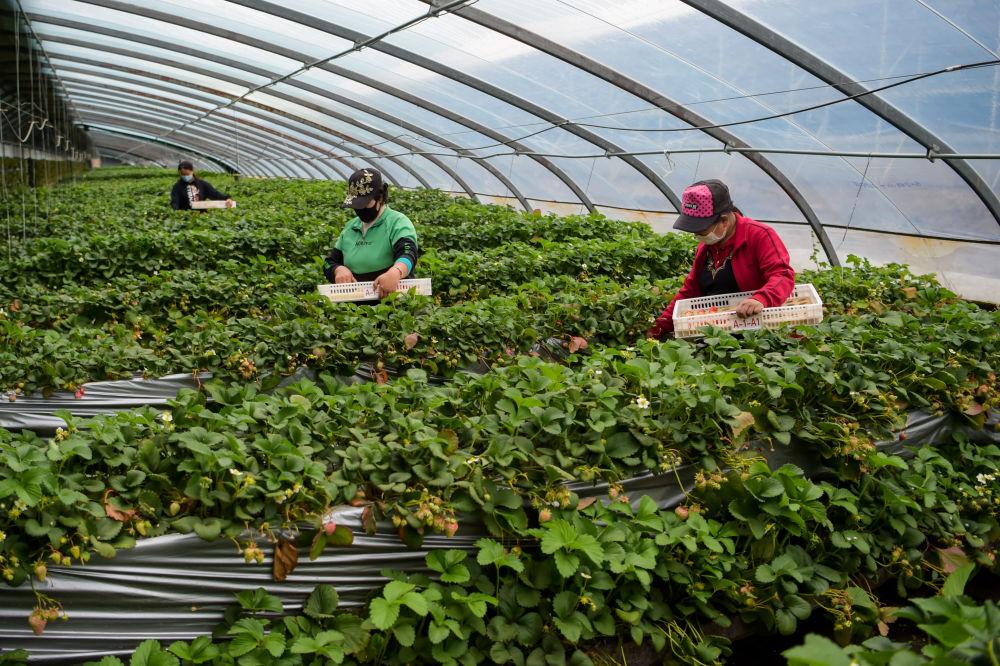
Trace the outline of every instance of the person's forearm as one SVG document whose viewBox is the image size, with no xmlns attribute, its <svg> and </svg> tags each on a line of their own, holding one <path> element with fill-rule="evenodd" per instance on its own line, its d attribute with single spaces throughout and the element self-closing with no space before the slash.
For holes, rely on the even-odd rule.
<svg viewBox="0 0 1000 666">
<path fill-rule="evenodd" d="M 400 279 L 406 278 L 410 271 L 408 266 L 403 261 L 397 261 L 390 267 L 389 271 L 394 269 L 400 272 Z"/>
<path fill-rule="evenodd" d="M 344 256 L 342 251 L 336 248 L 324 259 L 324 273 L 328 280 L 332 282 L 334 281 L 337 268 L 344 265 Z"/>
<path fill-rule="evenodd" d="M 416 241 L 408 237 L 404 237 L 397 241 L 393 246 L 394 266 L 398 265 L 406 271 L 402 275 L 404 278 L 413 271 L 416 264 L 418 251 Z"/>
</svg>

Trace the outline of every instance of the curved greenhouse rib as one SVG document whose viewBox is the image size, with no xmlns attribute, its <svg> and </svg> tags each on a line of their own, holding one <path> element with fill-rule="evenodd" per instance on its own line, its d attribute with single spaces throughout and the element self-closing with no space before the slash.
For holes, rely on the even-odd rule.
<svg viewBox="0 0 1000 666">
<path fill-rule="evenodd" d="M 133 75 L 151 79 L 153 81 L 167 81 L 220 96 L 229 96 L 219 91 L 215 91 L 193 83 L 160 75 L 151 74 L 142 70 L 114 64 L 104 63 L 90 59 L 74 56 L 60 54 L 56 59 L 63 60 L 109 69 L 119 70 Z M 364 159 L 388 159 L 395 163 L 409 173 L 426 188 L 431 188 L 430 184 L 415 170 L 396 157 L 384 157 L 387 153 L 377 147 L 370 146 L 330 128 L 323 128 L 327 133 L 336 135 L 360 146 L 368 149 L 377 154 Z M 390 138 L 390 136 L 375 129 L 370 129 L 369 131 L 385 138 Z M 262 105 L 246 99 L 243 103 L 262 108 L 267 108 Z M 107 74 L 99 74 L 85 70 L 83 73 L 92 76 L 107 76 Z M 415 146 L 400 141 L 398 143 L 412 150 Z M 451 172 L 450 168 L 443 164 L 439 166 L 447 173 Z M 302 122 L 298 118 L 282 113 L 280 115 Z M 134 54 L 138 58 L 142 58 L 143 54 Z M 272 96 L 283 96 L 272 92 Z M 469 195 L 475 198 L 474 192 Z M 457 178 L 458 183 L 464 182 Z M 147 55 L 144 59 L 151 59 Z M 134 83 L 133 81 L 126 79 L 126 81 Z M 224 114 L 219 118 L 226 118 Z M 428 159 L 434 160 L 429 155 Z"/>
<path fill-rule="evenodd" d="M 463 7 L 451 11 L 455 15 L 514 39 L 587 72 L 620 88 L 693 126 L 706 126 L 712 123 L 678 102 L 611 68 L 598 62 L 579 52 L 557 43 L 538 34 L 474 7 Z M 832 243 L 813 209 L 802 193 L 776 165 L 760 153 L 748 152 L 744 156 L 757 166 L 783 190 L 801 212 L 817 237 L 830 263 L 839 267 L 840 262 Z M 705 129 L 706 134 L 728 146 L 753 150 L 753 148 L 734 135 L 722 129 Z M 428 4 L 434 0 L 419 0 Z"/>
<path fill-rule="evenodd" d="M 83 122 L 84 125 L 90 126 L 98 132 L 117 135 L 145 142 L 165 146 L 177 150 L 199 156 L 220 165 L 229 173 L 234 174 L 238 172 L 232 163 L 214 153 L 193 146 L 156 138 L 142 133 L 102 125 Z"/>
<path fill-rule="evenodd" d="M 248 100 L 244 103 L 252 109 L 243 108 L 239 110 L 241 114 L 252 117 L 311 136 L 318 140 L 330 143 L 325 135 L 333 134 L 349 140 L 354 141 L 345 135 L 340 135 L 331 129 L 308 120 L 291 116 L 260 103 Z M 190 99 L 202 101 L 209 104 L 215 104 L 214 100 L 197 93 L 205 93 L 217 96 L 226 96 L 223 92 L 209 89 L 184 81 L 167 77 L 145 74 L 148 79 L 138 83 L 143 87 L 177 95 L 180 91 L 162 84 L 167 83 L 181 88 Z M 105 83 L 100 84 L 68 77 L 64 77 L 70 87 L 83 86 L 93 86 L 109 88 L 146 97 L 155 97 L 155 95 Z M 132 85 L 137 85 L 135 80 L 105 71 L 99 75 L 102 79 Z M 347 167 L 349 173 L 358 170 L 357 164 L 350 162 L 350 156 L 338 155 L 333 154 L 324 159 L 335 160 Z M 79 74 L 87 76 L 97 76 L 92 71 L 75 67 L 59 66 L 62 73 Z M 310 127 L 320 131 L 321 135 L 311 134 L 302 127 Z M 141 72 L 120 68 L 141 77 Z M 260 109 L 264 114 L 255 110 Z"/>
<path fill-rule="evenodd" d="M 121 31 L 29 12 L 28 17 L 37 22 L 106 35 L 114 38 L 169 50 L 177 46 L 164 41 L 142 37 Z M 53 42 L 114 53 L 129 58 L 143 57 L 132 51 L 110 47 L 96 46 L 87 42 L 66 37 L 55 37 L 43 35 L 40 38 Z M 202 54 L 201 59 L 245 71 L 271 79 L 276 74 L 231 59 Z M 192 72 L 245 87 L 248 83 L 235 78 L 229 78 L 210 71 L 192 67 L 185 67 Z M 450 176 L 475 200 L 475 194 L 458 175 L 454 173 L 443 163 L 427 157 Z M 419 183 L 430 190 L 430 183 L 399 159 L 387 158 L 410 175 Z M 374 153 L 388 154 L 386 152 L 329 129 L 325 130 Z M 153 56 L 146 56 L 146 60 L 176 67 L 176 64 Z M 416 146 L 400 143 L 411 150 L 415 150 Z M 232 97 L 224 93 L 217 92 L 221 97 Z M 242 100 L 246 104 L 254 104 L 249 100 Z M 270 110 L 278 115 L 291 116 Z M 224 119 L 224 113 L 217 116 Z M 210 104 L 215 105 L 214 100 Z"/>
<path fill-rule="evenodd" d="M 765 47 L 846 95 L 857 95 L 867 90 L 862 84 L 853 82 L 847 74 L 754 19 L 719 0 L 679 0 L 684 3 Z M 878 94 L 859 96 L 855 101 L 920 144 L 926 149 L 939 153 L 953 153 L 957 152 L 941 138 Z M 968 161 L 960 159 L 943 160 L 969 185 L 1000 225 L 1000 199 Z"/>
<path fill-rule="evenodd" d="M 174 44 L 96 25 L 92 25 L 37 13 L 29 13 L 28 16 L 39 22 L 71 29 L 87 31 L 168 50 L 175 48 Z M 460 150 L 461 146 L 440 136 L 383 112 L 345 98 L 335 100 L 346 106 L 351 106 L 415 134 L 423 136 L 441 145 L 456 151 Z M 374 152 L 379 152 L 372 146 L 358 142 L 353 138 L 286 112 L 271 108 L 244 98 L 243 104 L 256 106 L 276 115 L 293 120 L 298 123 L 306 123 Z M 531 210 L 532 206 L 516 186 L 498 169 L 486 160 L 477 160 L 476 163 L 501 182 L 527 211 Z M 199 54 L 201 59 L 271 78 L 275 73 L 249 66 L 241 62 L 209 54 Z M 400 160 L 392 159 L 393 162 L 412 175 L 416 181 L 429 188 L 430 186 L 413 170 Z M 344 116 L 341 121 L 353 125 L 360 126 L 355 119 Z M 412 150 L 420 150 L 412 144 L 396 141 Z M 215 94 L 221 97 L 229 96 L 216 90 Z M 303 54 L 295 54 L 304 61 L 308 58 Z M 205 100 L 207 104 L 216 105 L 215 100 Z M 116 78 L 103 73 L 101 77 Z M 358 171 L 353 166 L 348 165 L 351 171 Z M 360 128 L 369 131 L 368 126 L 364 125 Z M 264 119 L 270 122 L 277 122 L 272 119 Z M 162 87 L 147 83 L 151 87 Z M 391 138 L 387 135 L 379 135 L 385 138 Z M 127 83 L 129 79 L 120 78 Z M 462 180 L 456 177 L 456 183 Z M 273 90 L 268 94 L 275 95 Z"/>
<path fill-rule="evenodd" d="M 460 71 L 395 45 L 380 42 L 369 47 L 381 52 L 460 83 L 504 102 L 551 123 L 560 125 L 562 129 L 606 151 L 613 152 L 626 152 L 614 142 L 586 129 L 577 126 L 557 114 L 526 99 Z M 228 0 L 233 3 L 323 31 L 353 42 L 366 39 L 370 37 L 347 28 L 265 0 Z M 680 212 L 680 200 L 669 186 L 647 165 L 635 157 L 624 155 L 619 158 L 645 177 Z M 451 13 L 460 13 L 462 9 L 452 9 Z M 319 69 L 327 69 L 327 65 L 321 65 Z"/>
<path fill-rule="evenodd" d="M 97 113 L 109 111 L 127 117 L 136 117 L 142 119 L 149 117 L 162 117 L 169 120 L 183 119 L 189 117 L 163 110 L 150 110 L 134 103 L 136 108 L 130 108 L 127 100 L 123 100 L 116 103 L 111 102 L 103 97 L 87 95 L 82 95 L 75 98 L 79 109 Z M 253 150 L 255 154 L 248 156 L 250 159 L 259 158 L 270 150 L 270 145 L 252 136 L 245 136 L 240 138 L 240 143 Z M 215 123 L 205 134 L 224 142 L 231 138 L 231 130 L 224 126 L 218 128 Z M 312 155 L 306 154 L 296 159 L 311 159 Z"/>
<path fill-rule="evenodd" d="M 144 92 L 104 83 L 89 83 L 63 76 L 66 89 L 86 98 L 112 101 L 125 99 L 130 103 L 143 108 L 148 107 L 166 110 L 179 107 L 200 110 L 198 106 Z M 283 124 L 279 121 L 246 109 L 240 109 L 239 114 L 244 117 L 253 117 L 294 131 L 312 139 L 327 142 L 323 138 L 299 127 L 295 127 L 290 124 Z M 310 148 L 322 154 L 322 159 L 340 162 L 348 167 L 349 171 L 356 170 L 342 158 L 322 146 L 310 143 L 297 137 L 287 136 L 288 140 Z M 234 119 L 221 115 L 218 120 L 224 120 L 229 125 Z M 335 168 L 334 173 L 340 178 L 343 174 Z M 157 99 L 164 104 L 153 104 Z M 249 125 L 244 119 L 240 121 Z"/>
<path fill-rule="evenodd" d="M 351 73 L 327 63 L 319 68 L 349 79 L 375 86 L 382 92 L 401 99 L 454 122 L 465 126 L 496 141 L 504 142 L 539 164 L 567 186 L 589 211 L 595 210 L 594 204 L 574 180 L 548 159 L 534 155 L 531 148 L 472 120 L 426 101 L 419 97 L 388 86 L 381 82 Z M 243 34 L 190 19 L 175 13 L 167 13 L 129 4 L 118 0 L 78 0 L 81 2 L 140 16 L 232 40 L 304 63 L 312 62 L 314 58 L 302 53 Z M 289 78 L 284 84 L 307 89 L 301 82 Z M 307 25 L 311 25 L 317 20 L 309 17 Z M 527 200 L 523 200 L 521 204 L 530 210 Z M 276 96 L 272 89 L 265 94 Z M 212 77 L 220 78 L 217 74 Z"/>
<path fill-rule="evenodd" d="M 159 127 L 157 123 L 148 121 L 139 116 L 117 112 L 102 112 L 89 110 L 81 112 L 80 122 L 86 125 L 96 124 L 102 127 L 121 128 L 142 132 L 148 136 L 154 136 Z M 186 144 L 201 148 L 214 154 L 226 154 L 230 163 L 236 165 L 237 157 L 226 142 L 220 141 L 206 134 L 194 135 L 185 132 L 185 136 L 182 137 Z M 241 159 L 258 166 L 264 163 L 260 160 L 241 156 Z M 274 169 L 278 169 L 280 175 L 291 177 L 291 173 L 279 165 L 275 165 Z M 240 171 L 234 168 L 235 173 Z"/>
<path fill-rule="evenodd" d="M 66 44 L 115 54 L 130 59 L 143 60 L 171 67 L 177 67 L 177 63 L 156 56 L 121 48 L 91 44 L 70 38 L 49 36 L 44 38 L 51 42 Z M 250 87 L 247 82 L 239 78 L 214 72 L 208 69 L 184 65 L 183 70 L 243 87 Z M 471 198 L 478 201 L 474 190 L 457 174 L 441 160 L 433 156 L 425 157 L 448 174 L 464 189 Z M 397 158 L 387 157 L 393 162 L 408 172 L 423 186 L 430 189 L 431 185 L 422 175 Z M 355 139 L 350 140 L 355 143 L 381 155 L 388 155 L 386 151 L 359 142 Z M 59 54 L 56 59 L 69 59 L 96 65 L 96 61 Z M 402 141 L 396 142 L 412 150 L 417 148 Z M 368 131 L 386 138 L 390 137 L 372 129 Z M 279 149 L 283 148 L 283 142 L 274 143 Z M 114 65 L 104 63 L 102 67 L 114 67 Z M 267 133 L 274 134 L 273 130 L 267 129 Z M 222 113 L 217 117 L 225 117 Z"/>
<path fill-rule="evenodd" d="M 34 21 L 76 30 L 81 30 L 169 50 L 176 48 L 175 44 L 97 25 L 88 24 L 38 13 L 28 13 L 29 17 Z M 382 119 L 405 130 L 429 139 L 441 145 L 456 151 L 461 150 L 461 146 L 445 138 L 391 115 L 345 98 L 338 97 L 335 101 Z M 526 211 L 532 210 L 532 206 L 513 182 L 491 163 L 485 160 L 476 160 L 477 164 L 483 168 L 503 184 Z M 241 103 L 261 107 L 273 114 L 295 120 L 300 123 L 308 123 L 326 132 L 335 134 L 345 140 L 365 148 L 373 152 L 378 152 L 374 147 L 361 143 L 357 143 L 357 140 L 288 113 L 246 99 Z M 275 73 L 252 67 L 242 62 L 210 54 L 198 54 L 201 59 L 271 78 Z M 400 161 L 391 160 L 412 175 L 417 182 L 429 187 L 416 172 Z M 275 54 L 274 45 L 254 41 L 249 43 L 245 37 L 240 40 Z M 294 53 L 295 58 L 304 62 L 309 60 L 305 54 Z M 413 151 L 419 150 L 416 146 L 406 143 L 400 143 Z M 353 119 L 341 121 L 357 126 L 357 121 Z M 217 103 L 212 100 L 205 101 L 213 106 Z M 228 97 L 225 93 L 215 92 L 222 97 Z M 370 131 L 365 124 L 360 128 Z M 380 135 L 384 138 L 391 138 L 387 135 Z M 349 166 L 351 171 L 358 170 Z M 456 177 L 456 183 L 462 180 Z M 274 90 L 268 93 L 274 95 Z"/>
</svg>

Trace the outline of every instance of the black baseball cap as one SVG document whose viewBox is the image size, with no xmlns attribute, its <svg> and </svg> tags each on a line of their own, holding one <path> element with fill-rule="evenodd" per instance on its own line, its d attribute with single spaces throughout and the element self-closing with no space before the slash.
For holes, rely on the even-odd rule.
<svg viewBox="0 0 1000 666">
<path fill-rule="evenodd" d="M 178 165 L 178 170 L 187 169 L 194 170 L 194 166 L 192 162 L 187 160 L 182 160 Z"/>
<path fill-rule="evenodd" d="M 734 209 L 729 190 L 725 184 L 719 180 L 712 179 L 696 182 L 685 189 L 682 195 L 682 204 L 680 214 L 672 227 L 676 229 L 697 234 L 705 231 L 717 221 L 721 215 Z"/>
<path fill-rule="evenodd" d="M 357 171 L 351 175 L 348 181 L 348 192 L 344 202 L 344 207 L 358 210 L 366 208 L 370 202 L 381 194 L 384 188 L 384 184 L 382 176 L 378 170 L 371 168 L 366 168 Z"/>
</svg>

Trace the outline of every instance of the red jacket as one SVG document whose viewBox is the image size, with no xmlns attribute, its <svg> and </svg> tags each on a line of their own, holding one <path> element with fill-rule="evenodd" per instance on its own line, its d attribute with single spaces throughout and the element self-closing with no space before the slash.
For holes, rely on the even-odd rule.
<svg viewBox="0 0 1000 666">
<path fill-rule="evenodd" d="M 698 246 L 692 267 L 682 287 L 648 332 L 649 337 L 660 338 L 673 331 L 672 315 L 675 301 L 702 296 L 697 276 L 704 267 L 709 252 L 715 261 L 722 261 L 735 246 L 731 261 L 735 279 L 741 291 L 754 291 L 753 298 L 758 300 L 766 307 L 774 307 L 783 304 L 794 290 L 794 272 L 789 263 L 789 255 L 778 234 L 772 228 L 737 213 L 736 230 L 732 238 L 724 244 Z"/>
</svg>

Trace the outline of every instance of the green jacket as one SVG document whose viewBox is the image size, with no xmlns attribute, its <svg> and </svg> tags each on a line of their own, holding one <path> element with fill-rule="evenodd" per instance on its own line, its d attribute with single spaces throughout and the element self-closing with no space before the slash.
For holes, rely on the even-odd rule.
<svg viewBox="0 0 1000 666">
<path fill-rule="evenodd" d="M 417 235 L 413 224 L 405 215 L 387 206 L 372 226 L 363 235 L 361 220 L 356 216 L 346 225 L 324 263 L 324 273 L 329 281 L 333 281 L 336 268 L 340 265 L 345 265 L 359 281 L 373 280 L 398 261 L 407 266 L 411 274 L 416 264 L 418 251 Z"/>
</svg>

